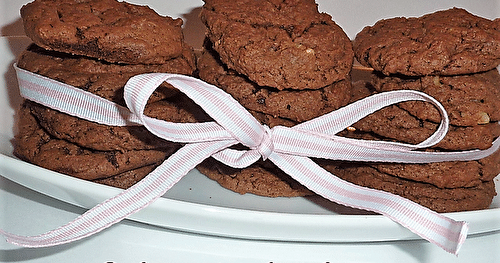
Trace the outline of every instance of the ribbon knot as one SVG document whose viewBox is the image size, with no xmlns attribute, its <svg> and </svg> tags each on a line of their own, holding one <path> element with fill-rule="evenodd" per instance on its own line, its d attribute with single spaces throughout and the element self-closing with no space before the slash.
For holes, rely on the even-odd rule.
<svg viewBox="0 0 500 263">
<path fill-rule="evenodd" d="M 263 125 L 265 133 L 264 131 L 261 142 L 256 148 L 256 149 L 261 155 L 263 159 L 264 160 L 268 159 L 268 158 L 272 153 L 274 150 L 274 146 L 272 138 L 272 131 L 267 125 Z"/>
<path fill-rule="evenodd" d="M 489 149 L 448 153 L 413 151 L 415 149 L 432 146 L 444 137 L 448 129 L 448 116 L 442 105 L 429 95 L 411 90 L 395 91 L 377 94 L 320 117 L 289 128 L 280 126 L 270 128 L 259 123 L 250 113 L 228 94 L 216 87 L 194 78 L 180 75 L 161 73 L 145 74 L 132 77 L 125 86 L 124 97 L 128 108 L 123 107 L 72 86 L 20 69 L 16 68 L 21 95 L 25 98 L 77 117 L 115 126 L 142 125 L 154 134 L 168 140 L 186 144 L 134 186 L 103 202 L 68 224 L 38 236 L 26 237 L 0 231 L 12 243 L 30 247 L 50 246 L 74 241 L 98 232 L 142 209 L 161 196 L 186 174 L 207 158 L 212 157 L 234 167 L 245 167 L 261 158 L 270 161 L 297 181 L 326 199 L 342 204 L 383 214 L 445 250 L 456 254 L 465 240 L 468 228 L 466 223 L 453 220 L 401 197 L 381 191 L 356 186 L 344 181 L 320 167 L 309 157 L 354 161 L 375 161 L 409 163 L 476 160 L 486 157 L 500 148 L 500 139 L 496 140 Z M 340 137 L 334 135 L 369 114 L 386 106 L 408 100 L 419 100 L 432 103 L 440 112 L 443 119 L 437 131 L 425 141 L 417 145 L 389 142 L 365 141 Z M 149 97 L 160 84 L 165 81 L 174 86 L 203 108 L 216 121 L 203 123 L 172 123 L 144 116 L 143 111 Z M 240 143 L 249 147 L 249 151 L 234 150 L 228 147 Z"/>
</svg>

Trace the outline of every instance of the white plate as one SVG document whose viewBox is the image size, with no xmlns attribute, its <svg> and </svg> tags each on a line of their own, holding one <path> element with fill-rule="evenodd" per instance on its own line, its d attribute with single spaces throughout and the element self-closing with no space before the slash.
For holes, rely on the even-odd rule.
<svg viewBox="0 0 500 263">
<path fill-rule="evenodd" d="M 417 239 L 419 237 L 399 225 L 384 217 L 345 207 L 317 198 L 268 198 L 251 195 L 240 195 L 225 189 L 196 171 L 192 171 L 162 197 L 147 208 L 132 216 L 128 219 L 169 228 L 202 234 L 249 239 L 318 242 L 358 242 Z M 12 66 L 15 56 L 31 42 L 26 37 L 2 37 L 0 41 L 0 71 L 3 77 L 0 81 L 0 109 L 2 113 L 0 132 L 0 175 L 34 190 L 71 204 L 86 208 L 90 208 L 121 191 L 115 188 L 89 182 L 44 169 L 24 162 L 12 157 L 12 137 L 15 132 L 14 122 L 16 110 L 21 100 L 18 93 L 16 80 Z M 458 220 L 464 220 L 470 223 L 470 235 L 500 230 L 500 198 L 495 198 L 490 208 L 482 211 L 451 213 L 447 215 Z M 497 182 L 497 192 L 500 190 Z"/>
</svg>

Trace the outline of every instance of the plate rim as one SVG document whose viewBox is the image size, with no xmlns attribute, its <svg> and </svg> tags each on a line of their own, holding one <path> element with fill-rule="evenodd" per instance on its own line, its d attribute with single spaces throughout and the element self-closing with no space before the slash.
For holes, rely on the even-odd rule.
<svg viewBox="0 0 500 263">
<path fill-rule="evenodd" d="M 415 234 L 386 217 L 379 215 L 345 215 L 303 214 L 250 210 L 195 203 L 162 197 L 154 202 L 149 206 L 127 218 L 134 221 L 185 232 L 222 237 L 255 240 L 299 242 L 378 242 L 398 240 L 407 240 L 422 239 Z M 0 153 L 0 176 L 15 182 L 37 192 L 76 206 L 88 209 L 123 190 L 95 183 L 76 178 L 46 169 Z M 500 223 L 488 222 L 495 218 L 500 218 L 500 208 L 462 212 L 446 213 L 442 214 L 456 220 L 469 222 L 470 226 L 469 235 L 484 234 L 500 230 Z M 92 191 L 100 195 L 84 201 L 80 198 Z M 161 218 L 162 213 L 172 213 L 173 216 L 168 219 Z M 60 192 L 51 192 L 47 190 L 62 188 Z M 71 198 L 63 196 L 65 194 L 76 195 Z M 71 188 L 65 183 L 71 182 Z M 204 222 L 203 226 L 199 224 L 200 220 Z M 39 182 L 43 184 L 34 185 Z"/>
</svg>

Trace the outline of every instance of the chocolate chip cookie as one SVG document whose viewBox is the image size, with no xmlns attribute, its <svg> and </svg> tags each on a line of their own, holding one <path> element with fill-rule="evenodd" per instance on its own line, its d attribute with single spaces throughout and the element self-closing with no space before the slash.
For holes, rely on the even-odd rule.
<svg viewBox="0 0 500 263">
<path fill-rule="evenodd" d="M 442 104 L 446 110 L 451 124 L 455 126 L 473 126 L 500 121 L 500 74 L 497 69 L 494 69 L 483 73 L 470 74 L 466 75 L 446 76 L 407 77 L 403 76 L 385 76 L 378 74 L 373 74 L 371 81 L 375 89 L 379 92 L 395 90 L 415 90 L 420 91 L 432 96 Z M 401 108 L 422 120 L 427 120 L 438 123 L 441 118 L 438 111 L 432 106 L 428 104 L 420 102 L 409 102 L 401 105 Z"/>
<path fill-rule="evenodd" d="M 356 35 L 353 46 L 357 60 L 362 64 L 388 75 L 393 74 L 400 74 L 413 76 L 432 75 L 454 75 L 475 73 L 490 70 L 500 65 L 500 30 L 496 22 L 476 16 L 463 9 L 453 8 L 446 10 L 440 11 L 417 18 L 408 18 L 400 17 L 382 20 L 371 26 L 366 27 Z"/>
<path fill-rule="evenodd" d="M 417 164 L 371 163 L 367 164 L 380 172 L 393 176 L 415 181 L 432 184 L 439 188 L 458 188 L 463 187 L 467 188 L 474 187 L 488 181 L 492 181 L 500 172 L 500 150 L 485 158 L 475 161 L 437 162 L 439 163 Z"/>
<path fill-rule="evenodd" d="M 486 181 L 472 187 L 446 188 L 440 188 L 431 184 L 405 179 L 390 175 L 371 166 L 362 164 L 346 163 L 343 164 L 330 162 L 321 165 L 326 169 L 340 178 L 358 185 L 388 192 L 404 197 L 431 209 L 437 212 L 451 212 L 487 209 L 496 193 L 493 181 Z"/>
<path fill-rule="evenodd" d="M 342 80 L 331 84 L 319 89 L 313 90 L 280 90 L 273 88 L 264 86 L 260 86 L 250 80 L 245 76 L 227 68 L 218 58 L 218 54 L 207 45 L 198 61 L 199 77 L 205 81 L 217 86 L 233 96 L 238 102 L 248 109 L 277 117 L 289 119 L 296 122 L 303 122 L 322 115 L 345 105 L 350 100 L 351 92 L 351 82 L 348 80 Z"/>
<path fill-rule="evenodd" d="M 143 167 L 132 170 L 113 176 L 112 176 L 106 178 L 91 180 L 96 183 L 112 186 L 123 189 L 127 189 L 142 179 L 154 170 L 159 164 L 148 165 Z"/>
<path fill-rule="evenodd" d="M 279 90 L 290 89 L 319 89 L 340 80 L 347 79 L 353 63 L 353 54 L 351 41 L 339 26 L 332 21 L 330 15 L 318 12 L 317 5 L 313 0 L 301 1 L 294 0 L 288 1 L 256 1 L 206 0 L 201 12 L 200 17 L 207 27 L 207 35 L 224 64 L 230 68 L 246 76 L 258 85 L 272 87 Z"/>
<path fill-rule="evenodd" d="M 347 136 L 356 137 L 361 137 L 366 136 L 366 133 L 379 139 L 386 139 L 414 144 L 420 143 L 432 135 L 437 128 L 439 123 L 428 120 L 440 115 L 431 105 L 421 102 L 404 102 L 396 105 L 389 106 L 369 115 L 352 125 L 356 129 L 356 132 L 352 132 Z M 448 132 L 441 142 L 432 147 L 434 148 L 449 150 L 460 150 L 485 149 L 491 146 L 492 141 L 500 135 L 500 125 L 496 120 L 482 124 L 477 124 L 473 126 L 464 126 L 450 125 Z M 353 95 L 353 101 L 377 93 L 370 82 L 364 82 L 354 86 Z M 415 104 L 430 110 L 431 114 L 423 116 L 427 111 L 421 111 L 414 113 L 410 110 Z M 492 116 L 497 114 L 493 112 Z"/>
<path fill-rule="evenodd" d="M 123 88 L 128 79 L 134 75 L 152 72 L 164 72 L 186 74 L 192 74 L 195 69 L 194 57 L 191 50 L 187 49 L 185 56 L 180 56 L 160 65 L 147 65 L 139 64 L 133 65 L 108 63 L 82 56 L 74 56 L 58 52 L 46 51 L 37 46 L 33 45 L 20 55 L 17 63 L 19 67 L 82 89 L 124 106 L 123 95 Z M 162 147 L 171 147 L 172 143 L 159 138 L 154 135 L 141 126 L 112 127 L 80 119 L 33 103 L 31 110 L 36 117 L 40 125 L 52 136 L 90 149 L 107 151 L 112 150 L 122 151 L 129 150 L 152 149 Z M 152 95 L 147 105 L 145 114 L 151 117 L 174 122 L 187 122 L 204 121 L 209 119 L 204 112 L 184 95 L 170 85 L 164 84 Z"/>
<path fill-rule="evenodd" d="M 149 65 L 139 64 L 135 65 L 106 63 L 106 62 L 82 56 L 74 56 L 65 53 L 48 51 L 41 48 L 35 45 L 30 45 L 20 56 L 17 62 L 17 66 L 24 69 L 65 83 L 89 92 L 124 106 L 123 93 L 123 88 L 130 77 L 140 74 L 153 72 L 192 75 L 196 68 L 193 50 L 185 49 L 182 56 L 167 61 L 163 64 L 157 65 Z M 162 84 L 155 92 L 150 99 L 150 102 L 161 100 L 173 96 L 180 91 L 167 84 Z"/>
<path fill-rule="evenodd" d="M 32 114 L 36 117 L 40 126 L 50 135 L 58 139 L 65 140 L 83 147 L 104 151 L 114 150 L 119 151 L 133 150 L 154 149 L 168 147 L 172 147 L 172 142 L 160 138 L 154 135 L 143 126 L 109 126 L 81 119 L 43 106 L 38 104 L 32 103 L 30 106 Z M 171 101 L 163 100 L 146 105 L 145 115 L 158 119 L 173 122 L 191 122 L 207 121 L 211 120 L 209 116 L 202 111 L 203 110 L 182 94 L 178 96 L 173 97 Z"/>
<path fill-rule="evenodd" d="M 269 161 L 260 161 L 246 168 L 240 169 L 232 168 L 221 163 L 211 158 L 209 158 L 196 167 L 198 170 L 209 178 L 216 181 L 223 187 L 238 193 L 243 194 L 249 193 L 269 197 L 289 197 L 313 195 L 311 191 L 294 180 Z"/>
<path fill-rule="evenodd" d="M 18 132 L 15 137 L 15 141 L 14 154 L 18 157 L 23 160 L 48 169 L 79 178 L 90 180 L 106 178 L 151 165 L 158 164 L 178 149 L 178 145 L 172 144 L 168 147 L 162 148 L 142 150 L 114 151 L 101 151 L 79 146 L 68 141 L 55 138 L 46 132 L 39 124 L 37 120 L 31 113 L 30 103 L 25 103 L 19 113 Z"/>
<path fill-rule="evenodd" d="M 131 64 L 162 64 L 166 61 L 181 55 L 185 47 L 183 40 L 182 20 L 161 16 L 147 6 L 134 5 L 129 3 L 113 0 L 36 0 L 20 8 L 26 34 L 38 45 L 48 50 L 53 50 L 73 54 L 89 56 L 111 62 L 117 62 Z"/>
</svg>

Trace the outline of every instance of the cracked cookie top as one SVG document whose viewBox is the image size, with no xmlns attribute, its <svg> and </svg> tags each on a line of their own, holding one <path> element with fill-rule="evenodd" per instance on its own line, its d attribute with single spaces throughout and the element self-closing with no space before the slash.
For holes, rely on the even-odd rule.
<svg viewBox="0 0 500 263">
<path fill-rule="evenodd" d="M 388 75 L 393 74 L 400 74 L 412 76 L 435 75 L 452 75 L 476 73 L 493 69 L 500 64 L 500 25 L 498 21 L 493 21 L 473 15 L 462 9 L 455 8 L 447 10 L 440 11 L 417 18 L 405 18 L 401 17 L 377 21 L 375 25 L 366 27 L 357 34 L 353 44 L 356 57 L 360 63 Z"/>
<path fill-rule="evenodd" d="M 160 64 L 170 59 L 180 56 L 183 51 L 183 36 L 181 28 L 182 20 L 161 16 L 147 6 L 140 6 L 114 0 L 36 0 L 20 8 L 26 34 L 38 45 L 49 50 L 88 56 L 115 63 L 116 62 L 132 64 Z"/>
<path fill-rule="evenodd" d="M 241 105 L 248 109 L 266 114 L 274 117 L 285 118 L 297 122 L 307 121 L 337 109 L 347 104 L 350 98 L 352 86 L 350 80 L 344 80 L 336 82 L 323 88 L 312 90 L 279 90 L 264 86 L 259 86 L 244 76 L 232 70 L 226 68 L 220 61 L 216 53 L 209 48 L 205 48 L 198 61 L 199 77 L 203 80 L 217 86 L 233 96 Z"/>
<path fill-rule="evenodd" d="M 262 86 L 267 86 L 279 89 L 318 89 L 347 78 L 352 67 L 354 55 L 351 42 L 344 32 L 332 19 L 328 14 L 320 13 L 314 1 L 252 1 L 206 0 L 201 12 L 200 17 L 207 27 L 207 35 L 224 64 Z"/>
</svg>

